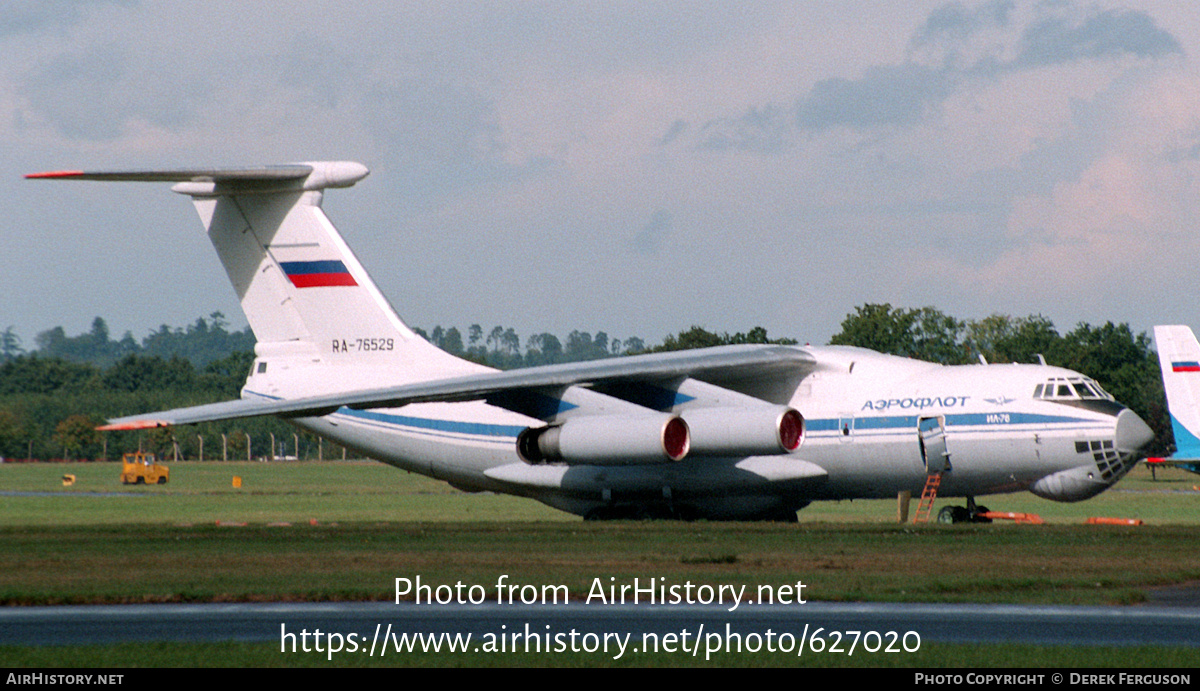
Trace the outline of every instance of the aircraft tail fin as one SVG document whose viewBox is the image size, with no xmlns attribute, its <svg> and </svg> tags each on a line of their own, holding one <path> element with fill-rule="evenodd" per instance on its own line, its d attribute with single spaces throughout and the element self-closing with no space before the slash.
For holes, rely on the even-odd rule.
<svg viewBox="0 0 1200 691">
<path fill-rule="evenodd" d="M 412 382 L 477 371 L 480 367 L 452 356 L 432 346 L 403 323 L 320 207 L 325 189 L 351 186 L 368 174 L 367 167 L 351 162 L 316 162 L 291 165 L 237 168 L 100 172 L 66 171 L 26 176 L 43 179 L 175 182 L 174 191 L 191 197 L 232 284 L 257 341 L 255 365 L 245 392 L 283 398 Z"/>
<path fill-rule="evenodd" d="M 1174 455 L 1181 458 L 1200 458 L 1200 344 L 1190 327 L 1181 325 L 1154 326 L 1155 338 L 1172 427 L 1177 449 Z"/>
</svg>

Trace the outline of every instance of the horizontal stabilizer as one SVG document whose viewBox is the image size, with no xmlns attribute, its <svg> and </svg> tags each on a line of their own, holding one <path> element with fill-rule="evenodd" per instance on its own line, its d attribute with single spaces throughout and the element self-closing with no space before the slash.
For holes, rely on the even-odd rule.
<svg viewBox="0 0 1200 691">
<path fill-rule="evenodd" d="M 98 431 L 127 431 L 250 417 L 266 415 L 284 415 L 288 412 L 277 410 L 285 401 L 260 398 L 241 399 L 110 420 L 108 424 L 98 427 Z M 334 412 L 339 407 L 335 405 L 323 408 L 303 407 L 291 417 L 316 417 Z"/>
<path fill-rule="evenodd" d="M 204 183 L 216 185 L 252 185 L 289 184 L 297 189 L 314 190 L 332 187 L 349 187 L 369 173 L 368 169 L 360 163 L 345 161 L 330 161 L 279 165 L 241 167 L 95 171 L 69 170 L 41 172 L 24 175 L 27 180 L 82 180 L 86 181 Z M 191 189 L 179 190 L 191 194 Z"/>
<path fill-rule="evenodd" d="M 121 171 L 52 171 L 25 175 L 26 179 L 64 179 L 106 181 L 181 182 L 213 182 L 233 180 L 284 180 L 305 178 L 313 171 L 312 165 L 282 165 L 239 168 L 198 168 L 192 169 Z"/>
</svg>

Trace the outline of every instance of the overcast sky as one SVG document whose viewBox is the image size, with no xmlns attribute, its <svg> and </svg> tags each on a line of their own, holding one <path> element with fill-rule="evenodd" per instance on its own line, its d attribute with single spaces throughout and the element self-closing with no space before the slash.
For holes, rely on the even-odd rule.
<svg viewBox="0 0 1200 691">
<path fill-rule="evenodd" d="M 959 318 L 1043 314 L 1065 332 L 1078 323 L 1128 322 L 1139 332 L 1159 323 L 1200 324 L 1200 13 L 1193 2 L 616 2 L 156 2 L 132 0 L 8 0 L 0 17 L 0 191 L 7 210 L 0 261 L 0 329 L 12 326 L 30 349 L 37 332 L 60 325 L 74 335 L 103 315 L 115 338 L 128 329 L 139 339 L 160 324 L 183 325 L 219 309 L 239 328 L 246 322 L 189 202 L 162 185 L 24 181 L 23 173 L 64 168 L 109 169 L 356 159 L 373 172 L 355 187 L 327 193 L 324 208 L 402 316 L 413 327 L 511 325 L 520 334 L 585 330 L 655 341 L 694 324 L 729 333 L 763 325 L 771 335 L 824 344 L 858 304 L 932 305 Z"/>
</svg>

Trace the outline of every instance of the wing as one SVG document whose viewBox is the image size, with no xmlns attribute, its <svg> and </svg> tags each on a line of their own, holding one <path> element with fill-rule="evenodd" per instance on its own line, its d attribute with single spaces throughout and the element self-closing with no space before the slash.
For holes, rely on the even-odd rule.
<svg viewBox="0 0 1200 691">
<path fill-rule="evenodd" d="M 817 360 L 805 349 L 791 346 L 747 345 L 653 354 L 477 374 L 383 388 L 285 400 L 244 399 L 110 420 L 101 430 L 129 430 L 267 415 L 291 417 L 320 417 L 344 407 L 353 409 L 396 408 L 413 403 L 479 400 L 581 385 L 607 392 L 622 391 L 625 397 L 644 396 L 646 387 L 667 386 L 690 378 L 770 402 L 784 404 L 801 380 L 816 367 Z"/>
</svg>

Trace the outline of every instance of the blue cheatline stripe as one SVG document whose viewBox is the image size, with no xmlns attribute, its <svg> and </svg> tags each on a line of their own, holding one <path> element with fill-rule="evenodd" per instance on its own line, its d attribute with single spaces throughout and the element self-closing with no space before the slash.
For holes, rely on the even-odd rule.
<svg viewBox="0 0 1200 691">
<path fill-rule="evenodd" d="M 804 423 L 806 430 L 810 432 L 835 431 L 839 429 L 839 419 L 805 419 Z"/>
<path fill-rule="evenodd" d="M 1091 419 L 1030 413 L 1001 413 L 972 413 L 945 415 L 946 425 L 969 426 L 1004 426 L 1034 424 L 1094 423 L 1098 421 Z M 919 416 L 862 416 L 853 418 L 853 427 L 856 431 L 867 430 L 884 430 L 907 429 L 916 430 Z M 810 431 L 836 431 L 840 429 L 838 417 L 829 419 L 805 419 L 805 426 Z M 1200 447 L 1200 439 L 1196 442 Z"/>
<path fill-rule="evenodd" d="M 871 429 L 881 429 L 910 428 L 915 431 L 916 429 L 918 416 L 887 416 L 885 417 L 860 417 L 854 418 L 853 428 L 857 431 Z M 947 422 L 949 425 L 949 418 Z"/>
<path fill-rule="evenodd" d="M 423 418 L 385 413 L 367 410 L 355 410 L 343 407 L 336 412 L 340 414 L 381 423 L 434 431 L 478 436 L 501 437 L 515 439 L 526 427 L 520 426 Z"/>
<path fill-rule="evenodd" d="M 480 436 L 515 438 L 524 430 L 525 426 L 423 418 L 385 413 L 369 410 L 358 410 L 342 407 L 336 413 L 382 423 L 434 431 Z M 1102 421 L 1092 419 L 1031 413 L 1002 413 L 970 413 L 945 415 L 946 425 L 996 427 L 1031 424 L 1097 423 Z M 854 430 L 916 430 L 919 416 L 864 416 L 852 417 Z M 1171 420 L 1176 433 L 1176 444 L 1179 449 L 1195 448 L 1190 452 L 1200 456 L 1200 440 L 1172 416 Z M 839 431 L 842 418 L 804 419 L 807 432 L 820 432 Z M 278 398 L 261 394 L 253 394 L 270 399 Z M 998 415 L 1007 417 L 1003 420 L 997 419 Z"/>
<path fill-rule="evenodd" d="M 358 410 L 342 407 L 337 410 L 336 414 L 384 423 L 442 432 L 509 438 L 514 439 L 526 428 L 522 426 L 433 419 L 382 413 L 371 410 Z M 279 397 L 255 392 L 246 392 L 254 396 L 272 400 L 283 400 Z"/>
<path fill-rule="evenodd" d="M 975 425 L 991 425 L 1006 424 L 1010 425 L 1041 424 L 1094 423 L 1098 420 L 1083 418 L 1026 413 L 1002 413 L 978 413 L 951 415 L 946 415 L 947 425 L 951 424 L 968 426 Z M 1002 415 L 1008 419 L 1001 421 L 995 418 Z"/>
</svg>

